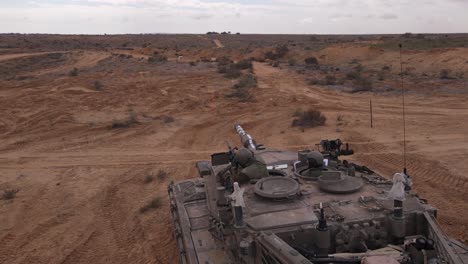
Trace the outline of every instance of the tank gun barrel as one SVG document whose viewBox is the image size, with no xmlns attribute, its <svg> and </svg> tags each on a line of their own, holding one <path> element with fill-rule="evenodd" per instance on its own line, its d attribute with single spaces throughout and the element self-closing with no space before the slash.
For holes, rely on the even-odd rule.
<svg viewBox="0 0 468 264">
<path fill-rule="evenodd" d="M 241 124 L 236 124 L 235 126 L 235 130 L 236 130 L 240 137 L 240 140 L 243 146 L 253 151 L 256 150 L 257 150 L 257 146 L 255 140 L 247 133 L 245 131 L 240 125 Z"/>
</svg>

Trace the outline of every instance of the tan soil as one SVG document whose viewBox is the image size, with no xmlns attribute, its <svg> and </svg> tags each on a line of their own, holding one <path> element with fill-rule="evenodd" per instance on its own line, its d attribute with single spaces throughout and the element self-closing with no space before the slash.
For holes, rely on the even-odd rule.
<svg viewBox="0 0 468 264">
<path fill-rule="evenodd" d="M 240 103 L 224 97 L 233 83 L 210 68 L 204 71 L 180 70 L 168 72 L 130 72 L 115 70 L 111 72 L 82 74 L 75 78 L 64 75 L 50 80 L 44 71 L 36 71 L 38 78 L 29 82 L 0 81 L 0 190 L 17 187 L 19 191 L 15 200 L 0 200 L 0 263 L 176 263 L 177 254 L 168 207 L 167 185 L 170 181 L 197 177 L 194 161 L 210 158 L 212 152 L 223 151 L 225 139 L 238 146 L 238 140 L 232 125 L 239 121 L 257 141 L 274 148 L 298 149 L 315 146 L 322 138 L 339 138 L 350 143 L 357 153 L 349 159 L 365 164 L 388 177 L 402 168 L 401 98 L 398 94 L 344 93 L 306 84 L 302 75 L 256 62 L 253 67 L 259 83 L 255 93 L 256 102 Z M 468 129 L 468 96 L 463 94 L 435 96 L 411 93 L 406 96 L 407 110 L 408 170 L 420 195 L 439 208 L 439 221 L 448 234 L 468 243 L 468 173 L 468 142 L 466 136 Z M 320 109 L 327 117 L 326 126 L 303 131 L 291 127 L 292 114 L 298 107 Z M 111 55 L 106 52 L 85 52 L 69 63 L 46 72 L 67 72 L 73 65 L 92 67 Z M 130 107 L 141 123 L 120 129 L 108 129 L 113 120 L 125 120 Z M 142 215 L 138 209 L 154 197 L 161 197 L 163 205 Z M 91 83 L 106 76 L 115 82 L 104 86 L 103 92 L 95 92 Z M 144 184 L 144 177 L 150 174 L 157 175 L 159 170 L 165 170 L 170 177 Z M 374 104 L 374 129 L 369 127 L 369 99 Z M 162 121 L 165 115 L 174 116 L 175 122 L 167 123 Z M 333 55 L 337 50 L 327 52 L 330 59 L 337 59 L 342 55 Z M 341 125 L 337 121 L 337 115 L 344 117 Z"/>
</svg>

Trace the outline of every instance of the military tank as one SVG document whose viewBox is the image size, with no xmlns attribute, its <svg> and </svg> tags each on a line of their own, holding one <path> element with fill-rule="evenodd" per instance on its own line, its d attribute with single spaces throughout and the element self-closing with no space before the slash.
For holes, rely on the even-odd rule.
<svg viewBox="0 0 468 264">
<path fill-rule="evenodd" d="M 225 152 L 211 154 L 211 161 L 200 161 L 195 163 L 200 177 L 172 183 L 168 186 L 171 212 L 181 263 L 198 264 L 225 263 L 256 263 L 267 264 L 290 263 L 416 263 L 468 263 L 468 246 L 446 236 L 437 223 L 437 210 L 411 190 L 411 178 L 404 173 L 396 173 L 391 181 L 366 167 L 346 161 L 342 156 L 354 154 L 349 145 L 337 140 L 322 140 L 318 145 L 318 150 L 293 151 L 270 149 L 258 144 L 238 123 L 235 128 L 243 147 L 229 149 Z"/>
</svg>

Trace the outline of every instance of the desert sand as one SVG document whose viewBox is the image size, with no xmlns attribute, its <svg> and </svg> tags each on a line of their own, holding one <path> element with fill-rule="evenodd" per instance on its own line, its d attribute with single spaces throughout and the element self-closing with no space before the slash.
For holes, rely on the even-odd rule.
<svg viewBox="0 0 468 264">
<path fill-rule="evenodd" d="M 364 165 L 389 178 L 403 168 L 402 98 L 400 85 L 398 51 L 355 43 L 333 43 L 324 48 L 307 50 L 291 45 L 287 57 L 280 60 L 280 67 L 272 67 L 268 61 L 255 59 L 252 71 L 259 84 L 252 91 L 254 99 L 246 102 L 226 97 L 236 80 L 224 78 L 217 70 L 216 63 L 202 60 L 226 55 L 235 60 L 261 56 L 271 48 L 269 42 L 236 48 L 237 39 L 221 38 L 214 41 L 204 36 L 186 36 L 202 43 L 194 48 L 168 48 L 149 46 L 128 44 L 129 49 L 111 47 L 99 48 L 58 46 L 24 47 L 13 37 L 7 39 L 12 45 L 0 49 L 0 190 L 18 189 L 15 199 L 0 199 L 0 263 L 176 263 L 177 253 L 170 217 L 167 190 L 168 182 L 197 177 L 195 161 L 209 159 L 212 152 L 226 151 L 225 141 L 240 145 L 233 126 L 237 121 L 259 142 L 269 147 L 296 150 L 315 147 L 320 140 L 338 138 L 350 143 L 356 154 L 345 158 Z M 439 209 L 438 220 L 447 234 L 466 243 L 468 239 L 468 137 L 468 74 L 468 48 L 444 48 L 403 51 L 403 65 L 410 73 L 404 77 L 406 112 L 407 167 L 419 195 Z M 305 74 L 288 65 L 288 58 L 302 62 L 306 56 L 317 56 L 320 65 L 333 65 L 343 72 L 353 58 L 360 61 L 369 75 L 388 64 L 391 68 L 384 81 L 375 81 L 373 91 L 350 93 L 338 86 L 310 85 L 307 79 L 326 74 L 316 70 L 308 70 Z M 324 127 L 302 129 L 291 126 L 293 112 L 299 109 L 318 109 L 328 118 Z M 157 196 L 162 202 L 159 208 L 141 214 L 140 208 Z M 155 50 L 168 56 L 168 62 L 150 63 L 146 60 Z M 438 74 L 444 68 L 459 77 L 441 80 Z M 133 120 L 128 127 L 111 128 L 113 124 L 124 120 Z M 373 128 L 370 128 L 369 101 L 373 103 Z M 79 71 L 78 76 L 70 76 L 69 72 L 76 67 Z M 147 175 L 154 175 L 154 181 L 144 182 Z M 183 55 L 183 61 L 176 61 L 177 55 Z M 158 177 L 161 171 L 167 173 L 166 177 Z M 46 37 L 36 37 L 39 43 Z"/>
</svg>

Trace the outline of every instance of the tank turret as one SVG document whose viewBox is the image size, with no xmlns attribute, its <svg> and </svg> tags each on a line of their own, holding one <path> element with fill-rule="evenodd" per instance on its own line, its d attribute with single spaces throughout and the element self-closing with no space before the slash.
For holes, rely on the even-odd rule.
<svg viewBox="0 0 468 264">
<path fill-rule="evenodd" d="M 240 138 L 240 146 L 232 148 L 228 145 L 228 151 L 212 154 L 211 159 L 197 162 L 199 177 L 171 183 L 168 188 L 174 225 L 181 263 L 245 263 L 249 264 L 282 263 L 416 263 L 468 263 L 468 251 L 466 246 L 445 236 L 436 222 L 437 210 L 411 191 L 409 179 L 404 173 L 398 173 L 391 181 L 362 164 L 351 163 L 339 157 L 354 154 L 349 145 L 339 140 L 322 140 L 315 151 L 310 149 L 298 151 L 271 149 L 258 144 L 238 123 L 234 127 Z"/>
</svg>

